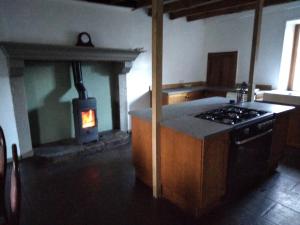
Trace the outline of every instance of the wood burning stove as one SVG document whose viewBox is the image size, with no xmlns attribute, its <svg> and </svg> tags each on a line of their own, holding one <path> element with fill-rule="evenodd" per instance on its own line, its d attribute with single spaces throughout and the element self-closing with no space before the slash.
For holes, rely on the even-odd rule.
<svg viewBox="0 0 300 225">
<path fill-rule="evenodd" d="M 72 62 L 73 75 L 74 79 L 74 83 L 80 97 L 72 100 L 73 110 L 74 122 L 76 142 L 80 144 L 87 143 L 98 140 L 98 124 L 97 115 L 96 98 L 89 98 L 87 92 L 83 83 L 81 66 L 81 62 Z"/>
</svg>

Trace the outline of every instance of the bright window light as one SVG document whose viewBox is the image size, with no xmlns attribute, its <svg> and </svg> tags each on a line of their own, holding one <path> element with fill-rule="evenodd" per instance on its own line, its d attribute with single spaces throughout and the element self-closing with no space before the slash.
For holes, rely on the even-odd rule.
<svg viewBox="0 0 300 225">
<path fill-rule="evenodd" d="M 280 70 L 278 84 L 277 89 L 284 91 L 287 90 L 300 91 L 300 24 L 300 19 L 294 20 L 286 22 L 286 27 L 284 36 L 283 49 L 282 53 Z M 298 41 L 294 39 L 298 39 Z"/>
</svg>

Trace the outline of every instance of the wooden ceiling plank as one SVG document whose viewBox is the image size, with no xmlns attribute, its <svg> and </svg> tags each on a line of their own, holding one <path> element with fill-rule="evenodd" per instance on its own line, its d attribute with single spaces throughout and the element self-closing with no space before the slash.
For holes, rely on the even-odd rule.
<svg viewBox="0 0 300 225">
<path fill-rule="evenodd" d="M 221 8 L 209 11 L 203 12 L 199 12 L 199 13 L 187 16 L 187 21 L 191 22 L 192 21 L 203 19 L 211 17 L 224 15 L 229 14 L 236 13 L 249 10 L 254 10 L 255 8 L 255 3 L 251 3 L 253 4 L 247 4 L 240 6 L 229 7 L 225 8 Z M 265 0 L 265 2 L 264 6 L 268 6 L 285 3 L 295 1 L 299 1 L 297 0 Z"/>
<path fill-rule="evenodd" d="M 170 19 L 174 19 L 186 16 L 202 13 L 209 11 L 215 10 L 223 8 L 228 8 L 240 6 L 247 4 L 250 2 L 254 2 L 254 0 L 226 0 L 228 1 L 215 2 L 217 3 L 210 4 L 203 6 L 193 8 L 189 9 L 182 10 L 177 12 L 170 13 Z"/>
<path fill-rule="evenodd" d="M 137 4 L 137 2 L 136 1 L 122 0 L 83 0 L 87 2 L 96 3 L 110 5 L 126 7 L 135 8 Z"/>
<path fill-rule="evenodd" d="M 152 2 L 148 0 L 140 0 L 137 4 L 136 9 L 143 8 L 147 8 L 151 6 L 152 4 Z"/>
<path fill-rule="evenodd" d="M 229 4 L 234 1 L 240 1 L 238 0 L 163 0 L 164 8 L 164 13 L 171 12 L 171 19 L 175 15 L 172 13 L 183 13 L 185 12 L 189 14 L 183 16 L 186 16 L 204 13 L 201 11 L 201 7 L 209 6 L 213 6 L 215 4 L 220 3 L 225 4 Z M 87 2 L 103 4 L 119 6 L 128 7 L 135 9 L 142 8 L 149 8 L 149 15 L 151 15 L 151 8 L 152 4 L 151 0 L 81 0 Z M 300 1 L 298 0 L 265 0 L 265 6 L 277 4 L 286 3 L 294 1 Z M 218 8 L 223 8 L 221 7 L 215 6 L 215 9 L 211 9 L 205 11 L 216 10 Z M 185 10 L 194 10 L 190 13 Z M 251 0 L 245 0 L 244 2 L 246 3 Z M 196 12 L 197 7 L 200 12 Z"/>
<path fill-rule="evenodd" d="M 184 9 L 188 9 L 192 8 L 206 5 L 214 3 L 224 1 L 222 0 L 190 0 L 189 2 L 181 1 L 175 1 L 168 3 L 164 4 L 164 13 L 174 12 L 179 11 Z M 152 12 L 151 7 L 148 12 L 148 16 L 149 14 L 151 17 Z"/>
<path fill-rule="evenodd" d="M 187 21 L 191 22 L 196 20 L 203 19 L 211 17 L 223 15 L 235 13 L 244 11 L 251 10 L 255 8 L 255 3 L 250 3 L 240 6 L 238 6 L 222 8 L 205 12 L 200 13 L 189 16 L 187 16 Z"/>
<path fill-rule="evenodd" d="M 279 4 L 287 3 L 295 1 L 300 1 L 298 0 L 265 0 L 264 6 L 269 6 Z"/>
<path fill-rule="evenodd" d="M 223 8 L 221 4 L 215 7 L 215 8 L 210 5 L 204 6 L 202 9 L 198 8 L 199 11 L 195 10 L 194 10 L 190 12 L 191 14 L 186 15 L 189 22 L 194 20 L 207 18 L 209 17 L 222 15 L 221 10 L 224 10 L 224 14 L 234 13 L 243 11 L 253 9 L 255 9 L 255 7 L 252 8 L 248 6 L 247 5 L 252 2 L 256 2 L 252 0 L 248 0 L 243 2 L 241 1 L 236 1 L 236 3 L 240 3 L 241 4 L 237 4 L 229 3 L 229 1 L 226 2 L 228 5 L 224 7 Z M 300 0 L 265 0 L 264 6 L 268 6 L 286 3 L 291 2 L 298 1 Z M 174 19 L 178 18 L 176 14 L 177 13 L 170 13 L 170 19 Z M 219 12 L 215 15 L 212 13 L 208 13 L 211 11 L 216 11 L 219 10 Z M 237 7 L 237 10 L 233 10 L 234 7 Z M 207 16 L 202 15 L 207 12 Z M 229 8 L 226 11 L 225 8 Z M 239 11 L 238 8 L 242 9 Z M 178 11 L 181 12 L 183 11 Z"/>
<path fill-rule="evenodd" d="M 138 0 L 137 6 L 136 9 L 141 8 L 151 8 L 152 6 L 152 0 Z M 179 0 L 163 0 L 163 4 L 167 4 L 178 1 Z"/>
<path fill-rule="evenodd" d="M 182 1 L 178 1 L 171 3 L 165 4 L 164 7 L 164 13 L 177 11 L 185 9 L 192 8 L 205 5 L 211 4 L 213 3 L 223 1 L 221 0 L 192 0 L 188 3 L 190 4 L 184 3 Z"/>
</svg>

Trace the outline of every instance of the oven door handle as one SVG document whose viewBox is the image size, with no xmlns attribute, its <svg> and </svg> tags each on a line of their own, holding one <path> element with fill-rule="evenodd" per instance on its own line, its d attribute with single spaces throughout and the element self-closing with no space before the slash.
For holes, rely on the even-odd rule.
<svg viewBox="0 0 300 225">
<path fill-rule="evenodd" d="M 235 145 L 240 145 L 245 144 L 251 141 L 266 135 L 272 132 L 273 130 L 271 129 L 267 131 L 252 137 L 245 139 L 241 141 L 237 141 L 236 140 Z"/>
</svg>

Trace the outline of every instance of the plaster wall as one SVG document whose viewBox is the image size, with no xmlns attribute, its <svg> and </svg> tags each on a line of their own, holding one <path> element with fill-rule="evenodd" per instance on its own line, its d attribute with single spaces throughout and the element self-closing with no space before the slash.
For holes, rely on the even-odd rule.
<svg viewBox="0 0 300 225">
<path fill-rule="evenodd" d="M 205 32 L 203 48 L 203 55 L 201 69 L 202 80 L 206 80 L 206 74 L 207 52 L 233 51 L 239 51 L 237 74 L 237 83 L 248 81 L 252 39 L 252 35 L 254 16 L 254 11 L 249 11 L 241 13 L 216 17 L 204 20 Z M 300 1 L 291 3 L 267 7 L 265 7 L 263 12 L 260 44 L 258 54 L 256 67 L 255 68 L 254 83 L 259 84 L 269 84 L 273 86 L 273 88 L 278 88 L 279 86 L 280 69 L 286 23 L 291 20 L 300 19 Z"/>
<path fill-rule="evenodd" d="M 14 109 L 11 90 L 9 77 L 8 76 L 7 65 L 6 59 L 2 52 L 0 50 L 0 125 L 3 129 L 5 133 L 6 142 L 7 146 L 7 155 L 10 159 L 12 155 L 11 150 L 11 148 L 12 144 L 16 143 L 19 150 L 19 140 L 17 132 L 16 121 L 14 115 Z"/>
</svg>

